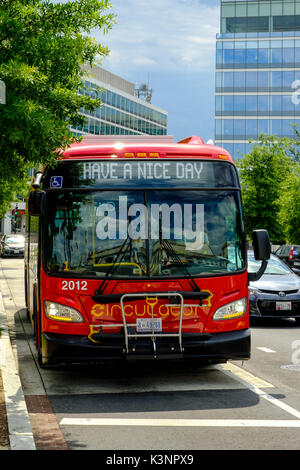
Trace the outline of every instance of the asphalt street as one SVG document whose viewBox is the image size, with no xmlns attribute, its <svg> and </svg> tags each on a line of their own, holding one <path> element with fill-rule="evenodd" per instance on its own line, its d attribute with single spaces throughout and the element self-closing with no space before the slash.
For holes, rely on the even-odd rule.
<svg viewBox="0 0 300 470">
<path fill-rule="evenodd" d="M 37 363 L 30 324 L 27 319 L 24 303 L 23 259 L 0 259 L 0 288 L 22 388 L 35 443 L 37 449 L 47 449 L 61 448 L 79 450 L 174 450 L 239 450 L 243 449 L 278 450 L 298 450 L 300 442 L 300 329 L 292 319 L 278 322 L 257 322 L 251 326 L 252 338 L 252 356 L 249 361 L 213 366 L 203 366 L 194 363 L 172 362 L 162 362 L 132 363 L 125 365 L 110 364 L 105 366 L 77 366 L 54 369 L 40 369 Z M 47 434 L 47 422 L 56 441 Z"/>
</svg>

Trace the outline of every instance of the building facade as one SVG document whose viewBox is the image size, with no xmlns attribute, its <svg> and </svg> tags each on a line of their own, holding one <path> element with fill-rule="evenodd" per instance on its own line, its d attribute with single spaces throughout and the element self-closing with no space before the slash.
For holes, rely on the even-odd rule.
<svg viewBox="0 0 300 470">
<path fill-rule="evenodd" d="M 92 97 L 96 97 L 96 93 L 100 93 L 99 97 L 101 98 L 103 105 L 93 112 L 82 110 L 82 114 L 86 116 L 86 121 L 85 126 L 72 129 L 76 134 L 115 135 L 137 135 L 141 134 L 156 135 L 167 135 L 167 123 L 168 113 L 165 111 L 135 96 L 135 88 L 134 84 L 115 75 L 99 67 L 93 67 L 85 66 L 84 69 L 87 74 L 87 78 L 85 82 L 85 89 L 81 90 L 80 92 Z"/>
<path fill-rule="evenodd" d="M 227 149 L 236 159 L 250 150 L 249 139 L 256 139 L 261 133 L 292 137 L 295 131 L 295 125 L 300 126 L 300 0 L 221 0 L 221 32 L 217 35 L 216 58 L 216 75 L 215 140 L 217 144 Z"/>
</svg>

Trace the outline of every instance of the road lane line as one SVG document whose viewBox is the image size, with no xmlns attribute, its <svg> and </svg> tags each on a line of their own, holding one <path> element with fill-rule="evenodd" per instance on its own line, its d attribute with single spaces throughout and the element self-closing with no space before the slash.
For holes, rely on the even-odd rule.
<svg viewBox="0 0 300 470">
<path fill-rule="evenodd" d="M 128 419 L 110 418 L 63 418 L 60 422 L 60 426 L 116 426 L 165 427 L 269 427 L 292 428 L 300 428 L 300 420 L 268 420 L 218 419 L 140 419 L 132 418 Z"/>
<path fill-rule="evenodd" d="M 275 353 L 275 351 L 266 347 L 258 347 L 256 348 L 264 352 L 269 353 Z"/>
<path fill-rule="evenodd" d="M 270 402 L 274 405 L 278 407 L 300 420 L 300 412 L 294 408 L 284 403 L 278 399 L 261 390 L 257 385 L 257 381 L 261 381 L 262 380 L 256 377 L 239 367 L 231 363 L 226 363 L 228 364 L 214 366 L 214 367 L 230 377 L 234 378 L 244 385 L 259 396 Z M 262 386 L 263 388 L 267 387 Z"/>
</svg>

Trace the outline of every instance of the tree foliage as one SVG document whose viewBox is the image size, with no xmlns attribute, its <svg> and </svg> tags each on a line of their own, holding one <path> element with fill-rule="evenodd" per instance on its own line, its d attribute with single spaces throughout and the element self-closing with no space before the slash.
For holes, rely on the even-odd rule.
<svg viewBox="0 0 300 470">
<path fill-rule="evenodd" d="M 67 147 L 74 139 L 68 126 L 83 125 L 84 117 L 79 114 L 81 107 L 92 111 L 101 104 L 100 99 L 89 97 L 79 93 L 84 78 L 82 67 L 84 63 L 93 64 L 107 54 L 108 50 L 90 36 L 95 28 L 108 32 L 114 22 L 114 16 L 110 10 L 111 6 L 108 0 L 80 0 L 57 3 L 49 0 L 0 0 L 0 80 L 6 84 L 6 103 L 0 105 L 0 217 L 5 209 L 17 186 L 26 179 L 26 170 L 44 163 L 53 164 L 58 155 L 58 149 Z"/>
<path fill-rule="evenodd" d="M 297 164 L 292 158 L 291 153 L 291 147 L 294 143 L 291 139 L 272 136 L 260 135 L 257 142 L 252 142 L 253 146 L 251 151 L 240 160 L 238 164 L 242 189 L 245 219 L 247 232 L 251 236 L 252 230 L 257 229 L 264 228 L 268 230 L 272 243 L 280 243 L 286 240 L 286 231 L 280 215 L 282 215 L 284 199 L 282 197 L 288 177 L 290 179 L 292 170 Z"/>
<path fill-rule="evenodd" d="M 292 169 L 285 180 L 279 200 L 280 204 L 279 219 L 282 225 L 283 231 L 285 236 L 285 240 L 289 243 L 300 244 L 300 164 L 296 164 Z"/>
</svg>

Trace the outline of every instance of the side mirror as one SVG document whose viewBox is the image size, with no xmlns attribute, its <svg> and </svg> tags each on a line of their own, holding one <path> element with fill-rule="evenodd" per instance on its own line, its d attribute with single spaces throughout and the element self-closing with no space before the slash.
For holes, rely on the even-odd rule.
<svg viewBox="0 0 300 470">
<path fill-rule="evenodd" d="M 34 179 L 32 185 L 34 189 L 38 189 L 40 186 L 42 181 L 43 175 L 44 174 L 40 171 L 39 171 L 35 173 Z"/>
<path fill-rule="evenodd" d="M 271 251 L 271 246 L 269 238 L 268 232 L 269 231 L 261 229 L 263 230 L 254 230 L 252 233 L 253 245 L 254 255 L 256 260 L 259 260 L 264 261 L 270 259 Z"/>
<path fill-rule="evenodd" d="M 44 214 L 45 213 L 46 203 L 46 193 L 43 191 L 33 191 L 29 193 L 28 206 L 28 211 L 30 216 L 40 216 Z"/>
<path fill-rule="evenodd" d="M 267 267 L 268 261 L 271 255 L 271 246 L 269 238 L 268 231 L 263 229 L 259 230 L 254 230 L 252 233 L 253 245 L 254 255 L 256 260 L 262 261 L 260 269 L 255 273 L 248 273 L 248 282 L 253 282 L 259 280 L 264 273 Z"/>
</svg>

